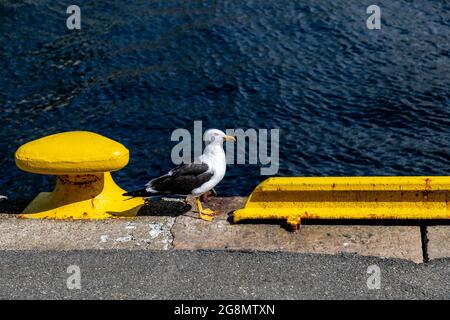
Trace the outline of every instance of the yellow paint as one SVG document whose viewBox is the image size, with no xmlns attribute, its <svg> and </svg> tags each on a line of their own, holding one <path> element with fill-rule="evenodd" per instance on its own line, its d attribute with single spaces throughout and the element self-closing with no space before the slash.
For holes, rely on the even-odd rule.
<svg viewBox="0 0 450 320">
<path fill-rule="evenodd" d="M 284 219 L 293 227 L 298 226 L 301 219 L 450 219 L 449 203 L 450 199 L 450 177 L 443 177 L 431 176 L 429 177 L 288 177 L 269 178 L 256 187 L 250 196 L 244 208 L 234 212 L 233 216 L 234 222 L 249 219 Z"/>
<path fill-rule="evenodd" d="M 26 143 L 17 150 L 15 155 L 16 165 L 21 169 L 25 171 L 40 174 L 58 175 L 61 174 L 88 173 L 109 172 L 119 170 L 128 164 L 129 156 L 129 151 L 121 144 L 115 141 L 100 135 L 90 132 L 77 131 L 55 134 Z"/>
<path fill-rule="evenodd" d="M 57 181 L 54 191 L 40 193 L 27 207 L 19 217 L 24 218 L 69 219 L 102 219 L 112 217 L 130 217 L 135 216 L 145 201 L 141 198 L 131 198 L 121 196 L 125 191 L 115 184 L 109 172 L 121 169 L 129 162 L 129 151 L 119 143 L 97 134 L 89 132 L 66 132 L 42 138 L 28 143 L 20 147 L 16 153 L 16 164 L 22 170 L 34 173 L 56 175 Z"/>
</svg>

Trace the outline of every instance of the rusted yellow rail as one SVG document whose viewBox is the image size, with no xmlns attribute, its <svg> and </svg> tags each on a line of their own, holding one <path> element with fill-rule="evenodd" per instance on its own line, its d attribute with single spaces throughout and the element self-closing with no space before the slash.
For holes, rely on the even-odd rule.
<svg viewBox="0 0 450 320">
<path fill-rule="evenodd" d="M 285 219 L 294 231 L 299 228 L 301 219 L 450 219 L 449 203 L 450 199 L 450 176 L 431 176 L 429 177 L 284 177 L 269 178 L 257 186 L 250 196 L 244 208 L 234 212 L 233 217 L 234 222 L 249 219 Z"/>
</svg>

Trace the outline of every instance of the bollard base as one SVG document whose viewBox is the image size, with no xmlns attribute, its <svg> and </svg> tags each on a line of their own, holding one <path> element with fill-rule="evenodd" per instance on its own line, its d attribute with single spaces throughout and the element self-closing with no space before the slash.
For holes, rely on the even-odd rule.
<svg viewBox="0 0 450 320">
<path fill-rule="evenodd" d="M 42 192 L 24 209 L 23 213 L 19 215 L 19 218 L 30 219 L 104 219 L 108 218 L 135 217 L 139 210 L 144 204 L 144 199 L 140 198 L 133 198 L 121 196 L 126 191 L 117 186 L 109 173 L 100 174 L 78 175 L 68 176 L 66 175 L 57 177 L 57 183 L 54 192 Z"/>
</svg>

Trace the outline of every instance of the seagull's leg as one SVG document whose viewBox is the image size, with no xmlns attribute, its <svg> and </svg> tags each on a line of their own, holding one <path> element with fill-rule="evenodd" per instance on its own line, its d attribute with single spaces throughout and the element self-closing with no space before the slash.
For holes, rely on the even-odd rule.
<svg viewBox="0 0 450 320">
<path fill-rule="evenodd" d="M 187 195 L 186 197 L 185 197 L 183 202 L 185 206 L 189 206 L 190 205 L 188 199 Z"/>
<path fill-rule="evenodd" d="M 201 204 L 200 197 L 196 197 L 196 203 L 198 208 L 199 214 L 199 218 L 206 221 L 212 221 L 214 212 L 210 209 L 203 209 L 202 205 Z"/>
</svg>

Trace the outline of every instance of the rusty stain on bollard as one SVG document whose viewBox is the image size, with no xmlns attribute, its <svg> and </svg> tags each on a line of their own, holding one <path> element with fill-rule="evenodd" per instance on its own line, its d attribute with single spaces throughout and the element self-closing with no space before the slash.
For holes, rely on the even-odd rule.
<svg viewBox="0 0 450 320">
<path fill-rule="evenodd" d="M 244 207 L 233 212 L 233 222 L 250 219 L 284 219 L 293 230 L 299 230 L 301 219 L 450 219 L 449 201 L 450 197 L 450 177 L 446 176 L 420 177 L 409 177 L 283 177 L 269 178 L 255 188 Z"/>
</svg>

